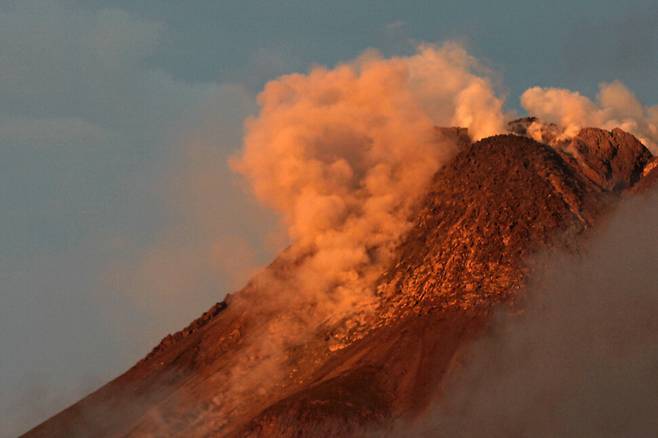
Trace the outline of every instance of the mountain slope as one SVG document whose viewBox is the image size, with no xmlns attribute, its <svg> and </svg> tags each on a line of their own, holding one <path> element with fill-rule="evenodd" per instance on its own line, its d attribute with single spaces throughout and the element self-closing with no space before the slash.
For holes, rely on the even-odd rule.
<svg viewBox="0 0 658 438">
<path fill-rule="evenodd" d="M 352 435 L 374 425 L 385 426 L 390 419 L 418 416 L 440 392 L 444 374 L 459 365 L 461 354 L 489 325 L 493 309 L 500 305 L 521 306 L 522 290 L 530 272 L 529 255 L 549 247 L 577 248 L 578 242 L 617 201 L 626 187 L 649 187 L 654 174 L 650 153 L 641 145 L 628 148 L 626 134 L 595 130 L 578 137 L 584 144 L 575 155 L 567 148 L 554 148 L 517 135 L 494 136 L 464 147 L 461 153 L 437 173 L 412 218 L 412 226 L 398 245 L 393 263 L 374 284 L 375 298 L 371 311 L 348 313 L 338 321 L 320 322 L 300 342 L 264 349 L 283 327 L 294 326 L 297 317 L 294 300 L 287 298 L 276 304 L 267 292 L 267 281 L 257 278 L 236 294 L 219 303 L 181 332 L 164 339 L 149 355 L 117 379 L 29 432 L 26 436 L 141 436 L 145 435 L 222 436 L 313 436 Z M 267 276 L 286 277 L 296 266 L 284 252 L 266 271 Z M 614 154 L 601 153 L 599 138 L 605 138 Z M 620 165 L 605 164 L 616 157 L 625 157 Z M 606 179 L 599 178 L 596 169 L 605 169 Z M 452 133 L 463 139 L 461 131 Z"/>
<path fill-rule="evenodd" d="M 459 351 L 485 327 L 494 305 L 515 299 L 525 277 L 524 260 L 532 251 L 585 231 L 604 207 L 606 195 L 564 163 L 552 149 L 524 138 L 501 136 L 477 142 L 436 175 L 413 228 L 401 244 L 399 258 L 379 286 L 382 297 L 377 319 L 365 326 L 381 327 L 349 347 L 316 381 L 315 385 L 269 408 L 248 426 L 245 435 L 274 436 L 294 436 L 301 423 L 303 436 L 346 434 L 359 424 L 420 411 L 427 405 L 444 372 L 448 369 Z M 357 405 L 350 394 L 355 391 L 361 394 L 366 388 L 370 396 Z"/>
</svg>

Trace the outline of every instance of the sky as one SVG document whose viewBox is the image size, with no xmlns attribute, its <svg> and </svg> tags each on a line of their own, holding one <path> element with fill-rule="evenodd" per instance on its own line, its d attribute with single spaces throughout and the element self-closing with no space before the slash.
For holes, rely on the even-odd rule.
<svg viewBox="0 0 658 438">
<path fill-rule="evenodd" d="M 508 1 L 503 4 L 486 1 L 293 1 L 3 0 L 0 4 L 0 296 L 0 406 L 3 427 L 0 436 L 12 436 L 31 427 L 125 370 L 168 333 L 175 331 L 241 285 L 258 266 L 264 265 L 285 242 L 273 214 L 259 206 L 246 192 L 243 181 L 231 171 L 226 161 L 241 148 L 244 118 L 257 112 L 256 96 L 266 82 L 284 73 L 306 71 L 315 64 L 332 66 L 374 47 L 386 55 L 410 53 L 419 42 L 442 43 L 449 40 L 458 41 L 490 69 L 500 93 L 506 96 L 508 109 L 520 111 L 519 95 L 534 85 L 566 87 L 594 97 L 600 82 L 620 80 L 647 105 L 658 104 L 658 7 L 654 0 L 627 1 L 585 0 L 576 2 Z"/>
</svg>

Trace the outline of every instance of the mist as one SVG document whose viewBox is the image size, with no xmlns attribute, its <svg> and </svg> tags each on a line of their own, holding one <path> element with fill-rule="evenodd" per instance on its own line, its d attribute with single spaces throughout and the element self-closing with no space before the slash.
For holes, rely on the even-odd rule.
<svg viewBox="0 0 658 438">
<path fill-rule="evenodd" d="M 519 315 L 502 310 L 491 331 L 463 356 L 432 410 L 417 424 L 399 427 L 398 436 L 512 437 L 655 436 L 658 431 L 658 328 L 658 228 L 658 192 L 649 196 L 628 199 L 596 230 L 581 254 L 551 253 L 539 255 L 534 261 L 536 272 L 529 285 L 526 306 Z"/>
</svg>

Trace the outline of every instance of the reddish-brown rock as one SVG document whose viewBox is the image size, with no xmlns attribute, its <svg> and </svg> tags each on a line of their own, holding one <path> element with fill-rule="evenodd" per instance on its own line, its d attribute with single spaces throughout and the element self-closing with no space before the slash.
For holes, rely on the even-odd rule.
<svg viewBox="0 0 658 438">
<path fill-rule="evenodd" d="M 649 150 L 638 140 L 632 135 L 618 128 L 608 131 L 595 128 L 585 128 L 578 133 L 564 149 L 569 154 L 573 157 L 583 174 L 604 190 L 623 190 L 633 185 L 641 177 L 643 169 L 652 156 Z"/>
</svg>

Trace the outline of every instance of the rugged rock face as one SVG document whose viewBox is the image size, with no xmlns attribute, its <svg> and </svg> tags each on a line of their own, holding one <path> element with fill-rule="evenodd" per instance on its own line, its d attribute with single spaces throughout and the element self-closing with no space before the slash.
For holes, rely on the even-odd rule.
<svg viewBox="0 0 658 438">
<path fill-rule="evenodd" d="M 608 131 L 596 128 L 582 128 L 577 135 L 572 138 L 565 137 L 562 128 L 552 123 L 545 123 L 535 117 L 527 117 L 508 122 L 508 131 L 516 135 L 528 137 L 552 146 L 562 154 L 563 158 L 589 179 L 604 190 L 613 191 L 623 190 L 635 184 L 642 175 L 645 167 L 652 158 L 651 152 L 638 140 L 632 135 L 618 128 Z"/>
<path fill-rule="evenodd" d="M 574 160 L 579 167 L 582 173 L 600 187 L 606 190 L 622 190 L 631 186 L 642 176 L 642 172 L 645 166 L 652 157 L 651 153 L 633 136 L 618 128 L 609 131 L 593 128 L 585 128 L 578 133 L 564 149 Z"/>
<path fill-rule="evenodd" d="M 375 312 L 349 314 L 336 324 L 319 324 L 302 344 L 288 346 L 275 368 L 263 368 L 269 358 L 251 348 L 255 340 L 271 337 L 272 322 L 288 323 L 286 312 L 274 311 L 264 302 L 266 283 L 254 281 L 177 334 L 166 338 L 149 355 L 117 379 L 29 432 L 27 436 L 280 436 L 354 436 L 373 426 L 385 427 L 392 419 L 418 416 L 440 392 L 444 375 L 459 365 L 461 354 L 487 327 L 495 306 L 520 306 L 523 287 L 529 275 L 528 256 L 547 247 L 575 247 L 597 220 L 617 202 L 625 187 L 649 186 L 658 173 L 645 148 L 623 131 L 584 130 L 565 151 L 516 135 L 494 136 L 466 147 L 455 159 L 436 174 L 414 216 L 413 226 L 399 244 L 393 264 L 375 283 Z M 284 276 L 296 267 L 280 258 L 267 269 L 273 275 Z M 465 131 L 443 130 L 437 135 L 452 135 L 466 144 Z M 247 389 L 236 393 L 236 384 Z"/>
<path fill-rule="evenodd" d="M 455 161 L 437 174 L 417 218 L 415 226 L 400 245 L 399 257 L 390 271 L 379 282 L 381 300 L 376 319 L 353 329 L 345 343 L 349 346 L 327 362 L 311 386 L 274 404 L 249 423 L 238 436 L 293 436 L 301 430 L 303 436 L 349 435 L 363 425 L 422 412 L 462 349 L 485 328 L 494 305 L 511 303 L 517 298 L 526 276 L 525 257 L 545 245 L 565 244 L 588 229 L 609 201 L 603 192 L 564 163 L 554 150 L 528 139 L 510 136 L 497 136 L 478 142 L 458 156 Z M 370 394 L 364 399 L 353 397 L 351 393 Z"/>
</svg>

